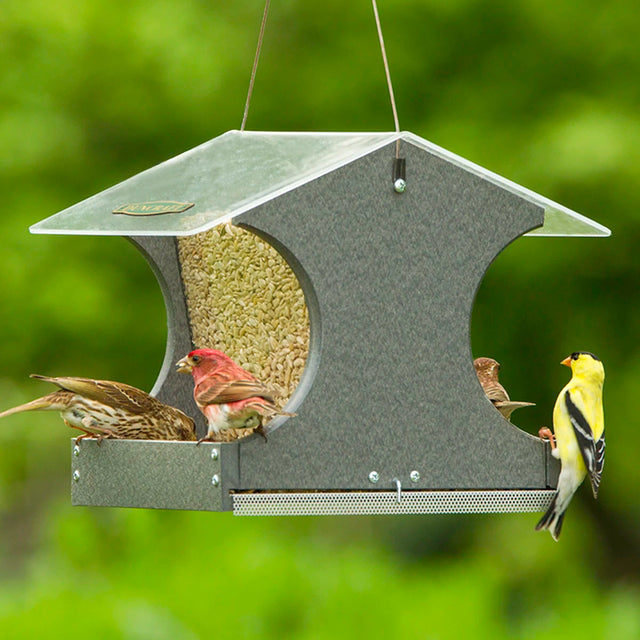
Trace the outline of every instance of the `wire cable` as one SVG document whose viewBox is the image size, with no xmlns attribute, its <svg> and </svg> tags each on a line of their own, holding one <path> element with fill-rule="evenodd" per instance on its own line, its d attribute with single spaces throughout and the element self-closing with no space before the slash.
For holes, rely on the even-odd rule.
<svg viewBox="0 0 640 640">
<path fill-rule="evenodd" d="M 244 131 L 245 129 L 249 108 L 253 90 L 258 63 L 262 46 L 262 43 L 270 4 L 270 0 L 266 0 L 258 41 L 248 90 L 242 122 L 241 124 L 240 131 Z"/>
</svg>

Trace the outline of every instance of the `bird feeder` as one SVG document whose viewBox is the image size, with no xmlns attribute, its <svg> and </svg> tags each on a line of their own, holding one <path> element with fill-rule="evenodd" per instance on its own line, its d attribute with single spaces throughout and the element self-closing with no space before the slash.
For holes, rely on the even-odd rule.
<svg viewBox="0 0 640 640">
<path fill-rule="evenodd" d="M 547 444 L 506 421 L 485 397 L 474 371 L 470 346 L 470 322 L 474 298 L 487 268 L 501 251 L 520 236 L 608 236 L 609 229 L 410 133 L 295 133 L 231 131 L 148 170 L 32 226 L 33 233 L 128 236 L 151 263 L 164 295 L 168 317 L 166 357 L 152 394 L 196 418 L 200 436 L 206 427 L 193 401 L 192 378 L 175 373 L 175 362 L 197 345 L 221 349 L 221 344 L 202 344 L 208 334 L 194 325 L 224 317 L 216 341 L 254 326 L 263 335 L 266 351 L 276 352 L 297 343 L 305 349 L 278 369 L 262 362 L 254 373 L 284 374 L 279 386 L 290 387 L 286 410 L 297 416 L 277 418 L 268 425 L 268 441 L 256 435 L 221 443 L 163 442 L 115 440 L 72 442 L 72 504 L 232 511 L 238 515 L 538 511 L 547 508 L 557 483 L 558 465 Z M 200 255 L 198 247 L 229 222 L 249 233 L 262 249 L 276 252 L 302 292 L 305 326 L 269 343 L 281 324 L 292 317 L 290 298 L 272 293 L 252 317 L 251 295 L 238 304 L 231 288 L 224 286 L 226 311 L 206 302 L 198 292 L 221 286 L 215 275 L 198 275 L 199 264 L 214 268 L 219 258 Z M 258 288 L 267 291 L 280 266 L 274 262 Z M 250 260 L 231 272 L 238 287 L 245 277 Z M 253 321 L 229 326 L 228 319 L 249 314 Z"/>
</svg>

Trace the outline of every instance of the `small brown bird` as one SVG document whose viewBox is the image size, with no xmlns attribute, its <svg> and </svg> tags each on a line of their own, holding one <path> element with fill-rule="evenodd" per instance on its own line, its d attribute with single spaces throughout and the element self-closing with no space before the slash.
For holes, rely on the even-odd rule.
<svg viewBox="0 0 640 640">
<path fill-rule="evenodd" d="M 83 432 L 78 441 L 87 437 L 95 437 L 100 441 L 105 438 L 162 440 L 196 440 L 194 421 L 180 410 L 165 404 L 141 390 L 123 383 L 74 377 L 49 377 L 32 374 L 31 377 L 53 383 L 61 388 L 41 398 L 0 413 L 0 418 L 20 412 L 34 410 L 46 410 L 59 411 L 66 425 Z"/>
<path fill-rule="evenodd" d="M 510 420 L 512 412 L 519 408 L 529 406 L 533 406 L 536 403 L 511 401 L 504 387 L 499 383 L 498 378 L 500 365 L 495 359 L 484 357 L 474 359 L 474 367 L 485 394 L 499 412 L 508 420 Z"/>
</svg>

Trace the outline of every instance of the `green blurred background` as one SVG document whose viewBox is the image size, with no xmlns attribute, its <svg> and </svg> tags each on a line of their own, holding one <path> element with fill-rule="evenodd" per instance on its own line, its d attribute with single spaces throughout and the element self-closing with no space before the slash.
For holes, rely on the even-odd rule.
<svg viewBox="0 0 640 640">
<path fill-rule="evenodd" d="M 380 9 L 402 127 L 611 227 L 611 239 L 520 239 L 493 263 L 477 296 L 472 325 L 473 355 L 492 356 L 502 362 L 502 380 L 514 399 L 534 401 L 538 406 L 514 414 L 517 424 L 532 433 L 551 420 L 553 401 L 569 374 L 558 362 L 574 350 L 593 350 L 606 365 L 607 463 L 598 503 L 583 486 L 571 506 L 559 544 L 533 529 L 539 515 L 244 519 L 224 514 L 71 508 L 69 492 L 69 432 L 55 414 L 22 414 L 0 424 L 0 634 L 4 638 L 75 636 L 97 638 L 513 638 L 532 639 L 593 637 L 622 640 L 640 637 L 640 542 L 638 393 L 640 189 L 640 14 L 636 1 L 542 0 L 380 0 Z M 28 225 L 240 124 L 263 5 L 262 1 L 6 0 L 0 5 L 0 174 L 2 181 L 0 276 L 0 410 L 31 399 L 49 390 L 27 374 L 78 375 L 120 380 L 150 390 L 163 359 L 166 325 L 163 301 L 151 271 L 132 246 L 120 238 L 30 236 Z M 394 127 L 370 3 L 275 1 L 272 6 L 247 129 L 261 130 L 387 131 Z"/>
</svg>

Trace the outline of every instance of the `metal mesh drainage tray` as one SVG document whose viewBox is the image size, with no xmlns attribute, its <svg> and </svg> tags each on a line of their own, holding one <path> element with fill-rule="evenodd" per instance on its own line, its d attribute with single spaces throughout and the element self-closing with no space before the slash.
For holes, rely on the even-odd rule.
<svg viewBox="0 0 640 640">
<path fill-rule="evenodd" d="M 427 514 L 450 513 L 500 513 L 535 512 L 547 510 L 556 490 L 511 490 L 479 491 L 403 491 L 400 496 L 394 491 L 350 492 L 322 492 L 236 493 L 232 495 L 234 515 L 250 516 L 255 515 L 346 515 L 369 514 Z"/>
</svg>

